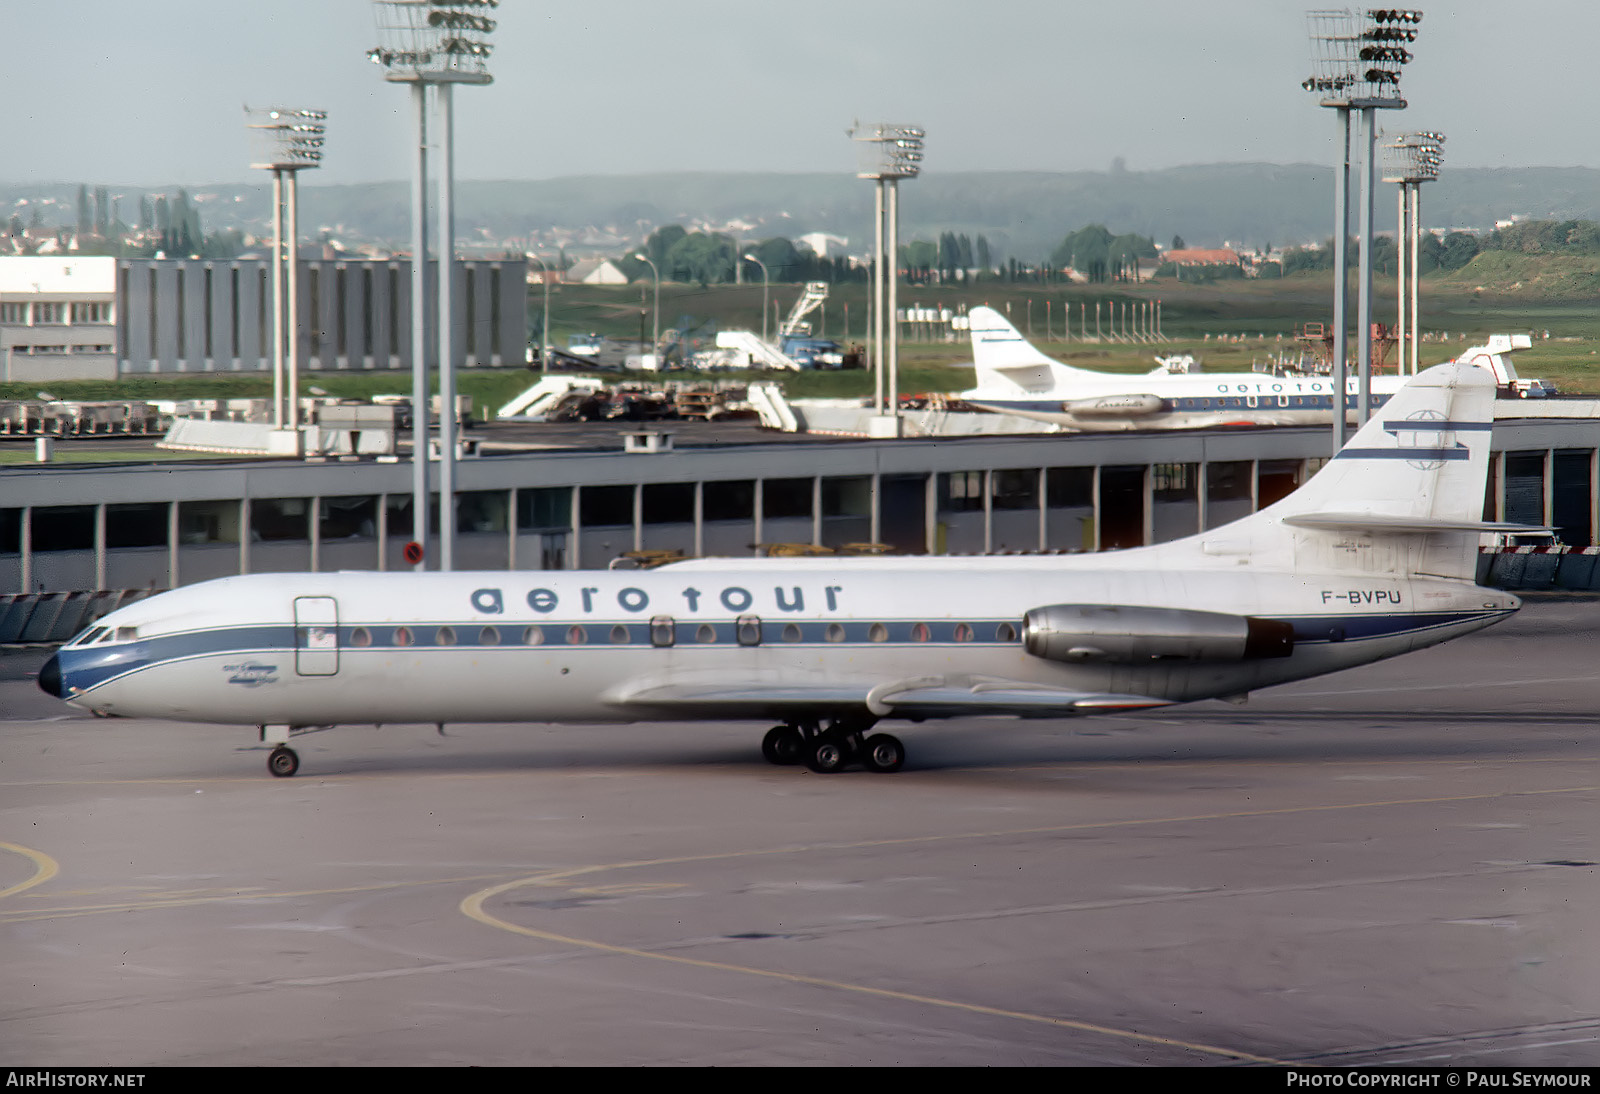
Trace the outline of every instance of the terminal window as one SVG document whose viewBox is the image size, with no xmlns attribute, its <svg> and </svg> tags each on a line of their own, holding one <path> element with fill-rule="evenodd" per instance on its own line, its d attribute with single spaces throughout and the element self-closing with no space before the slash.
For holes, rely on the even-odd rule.
<svg viewBox="0 0 1600 1094">
<path fill-rule="evenodd" d="M 812 517 L 812 480 L 807 477 L 763 480 L 763 519 L 800 518 Z"/>
<path fill-rule="evenodd" d="M 1061 467 L 1046 469 L 1046 503 L 1048 508 L 1059 509 L 1092 507 L 1094 473 L 1092 468 L 1080 467 Z"/>
<path fill-rule="evenodd" d="M 95 543 L 95 506 L 58 506 L 54 507 L 36 507 L 31 510 L 31 550 L 37 552 L 80 550 L 93 550 Z"/>
<path fill-rule="evenodd" d="M 1011 510 L 1022 509 L 1036 509 L 1038 505 L 1038 471 L 1034 469 L 1019 469 L 1015 470 L 995 470 L 991 477 L 994 508 Z"/>
<path fill-rule="evenodd" d="M 585 527 L 608 526 L 631 526 L 633 522 L 633 505 L 634 487 L 630 485 L 585 487 L 580 494 L 580 522 Z"/>
<path fill-rule="evenodd" d="M 179 540 L 183 545 L 234 544 L 239 543 L 240 501 L 233 499 L 179 503 Z"/>
<path fill-rule="evenodd" d="M 647 524 L 690 523 L 694 520 L 694 499 L 695 489 L 693 483 L 666 483 L 662 484 L 647 484 L 643 486 L 642 511 L 643 522 Z"/>
<path fill-rule="evenodd" d="M 754 514 L 754 480 L 742 480 L 727 482 L 706 482 L 703 488 L 703 519 L 708 522 L 731 521 L 750 521 Z"/>
<path fill-rule="evenodd" d="M 127 548 L 165 547 L 167 543 L 169 503 L 145 503 L 141 504 L 114 504 L 106 506 L 106 545 L 108 549 Z"/>
<path fill-rule="evenodd" d="M 517 496 L 517 526 L 520 531 L 536 531 L 550 529 L 568 530 L 571 526 L 572 506 L 572 491 L 570 487 L 519 489 Z"/>
<path fill-rule="evenodd" d="M 264 498 L 251 501 L 250 523 L 253 539 L 264 541 L 300 541 L 309 540 L 309 503 L 307 498 Z"/>
</svg>

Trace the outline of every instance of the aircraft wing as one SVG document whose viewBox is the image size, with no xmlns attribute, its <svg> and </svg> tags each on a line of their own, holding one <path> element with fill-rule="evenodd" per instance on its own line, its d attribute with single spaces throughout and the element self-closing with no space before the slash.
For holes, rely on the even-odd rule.
<svg viewBox="0 0 1600 1094">
<path fill-rule="evenodd" d="M 769 684 L 663 683 L 630 691 L 614 701 L 641 711 L 656 710 L 680 713 L 701 709 L 710 715 L 747 711 L 753 716 L 825 715 L 863 709 L 877 715 L 903 718 L 1002 716 L 1056 718 L 1107 713 L 1171 705 L 1171 701 L 1148 696 L 1082 691 L 1034 686 L 1023 682 L 991 680 L 975 683 L 950 684 L 938 676 L 870 684 L 775 683 Z"/>
</svg>

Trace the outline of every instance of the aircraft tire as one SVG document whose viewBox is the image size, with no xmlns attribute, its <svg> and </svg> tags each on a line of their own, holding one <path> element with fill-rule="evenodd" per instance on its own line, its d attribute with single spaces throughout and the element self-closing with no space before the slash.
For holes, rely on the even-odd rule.
<svg viewBox="0 0 1600 1094">
<path fill-rule="evenodd" d="M 862 752 L 862 763 L 870 771 L 878 773 L 894 773 L 902 768 L 905 757 L 904 745 L 894 736 L 887 734 L 876 734 L 866 738 Z"/>
<path fill-rule="evenodd" d="M 767 732 L 762 741 L 763 756 L 770 763 L 781 766 L 795 765 L 801 763 L 804 747 L 804 741 L 799 731 L 792 726 L 780 725 L 774 727 Z"/>
<path fill-rule="evenodd" d="M 267 759 L 268 770 L 273 776 L 283 778 L 291 777 L 297 772 L 299 765 L 299 757 L 295 751 L 286 747 L 277 747 L 272 750 Z"/>
<path fill-rule="evenodd" d="M 803 753 L 803 760 L 808 769 L 816 773 L 829 774 L 841 771 L 847 763 L 848 753 L 842 742 L 822 737 L 807 743 Z"/>
</svg>

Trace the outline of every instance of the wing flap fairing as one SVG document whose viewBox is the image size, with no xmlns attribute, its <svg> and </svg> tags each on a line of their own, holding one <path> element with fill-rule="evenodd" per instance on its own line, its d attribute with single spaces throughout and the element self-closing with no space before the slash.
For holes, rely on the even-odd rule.
<svg viewBox="0 0 1600 1094">
<path fill-rule="evenodd" d="M 614 700 L 620 706 L 636 710 L 681 713 L 689 710 L 731 715 L 740 710 L 753 716 L 822 715 L 866 711 L 879 716 L 913 718 L 976 716 L 1067 717 L 1172 705 L 1170 700 L 1140 695 L 1093 692 L 1035 686 L 1016 681 L 987 680 L 975 683 L 950 683 L 934 676 L 869 685 L 781 684 L 762 685 L 718 684 L 657 684 L 626 693 Z"/>
</svg>

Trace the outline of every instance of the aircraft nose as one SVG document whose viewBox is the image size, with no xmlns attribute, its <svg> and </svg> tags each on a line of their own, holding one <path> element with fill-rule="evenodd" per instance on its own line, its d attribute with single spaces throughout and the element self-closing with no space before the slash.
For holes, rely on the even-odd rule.
<svg viewBox="0 0 1600 1094">
<path fill-rule="evenodd" d="M 62 697 L 62 680 L 59 659 L 57 655 L 52 655 L 41 669 L 38 675 L 38 683 L 40 688 L 47 693 L 58 698 Z"/>
</svg>

